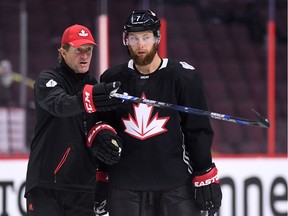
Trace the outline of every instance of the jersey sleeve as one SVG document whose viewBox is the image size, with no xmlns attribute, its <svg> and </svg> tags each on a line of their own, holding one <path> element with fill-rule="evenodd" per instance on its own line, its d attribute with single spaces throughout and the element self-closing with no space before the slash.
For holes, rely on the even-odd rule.
<svg viewBox="0 0 288 216">
<path fill-rule="evenodd" d="M 214 134 L 211 126 L 210 121 L 208 116 L 203 116 L 185 113 L 180 113 L 181 117 L 181 125 L 182 131 L 184 135 L 184 143 L 187 151 L 188 151 L 191 164 L 194 171 L 203 170 L 210 166 L 212 162 L 211 148 Z M 193 70 L 185 70 L 185 75 L 179 79 L 178 90 L 177 94 L 179 100 L 177 104 L 203 110 L 207 110 L 207 104 L 206 99 L 203 88 L 203 84 L 201 78 L 198 73 Z"/>
<path fill-rule="evenodd" d="M 36 105 L 38 105 L 52 115 L 59 117 L 67 117 L 75 115 L 80 113 L 84 111 L 79 100 L 79 96 L 75 95 L 69 95 L 65 90 L 61 82 L 58 77 L 48 71 L 44 71 L 39 74 L 36 80 L 34 85 L 35 99 Z"/>
</svg>

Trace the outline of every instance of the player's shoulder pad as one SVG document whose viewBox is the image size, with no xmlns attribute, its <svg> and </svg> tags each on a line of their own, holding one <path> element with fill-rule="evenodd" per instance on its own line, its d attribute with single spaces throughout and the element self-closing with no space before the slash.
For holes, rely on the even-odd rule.
<svg viewBox="0 0 288 216">
<path fill-rule="evenodd" d="M 199 79 L 199 75 L 195 68 L 191 65 L 184 61 L 180 61 L 174 60 L 175 61 L 171 61 L 171 67 L 174 72 L 173 74 L 177 80 L 178 79 L 183 80 L 184 83 L 185 79 L 187 81 L 189 80 L 194 82 Z"/>
<path fill-rule="evenodd" d="M 182 71 L 190 70 L 195 70 L 195 68 L 191 65 L 184 61 L 180 61 L 174 60 L 169 59 L 169 67 L 177 68 L 178 72 L 179 70 Z"/>
<path fill-rule="evenodd" d="M 179 64 L 185 69 L 191 70 L 195 70 L 195 68 L 191 65 L 183 61 L 180 61 Z"/>
<path fill-rule="evenodd" d="M 126 71 L 127 71 L 127 63 L 121 63 L 123 64 L 119 64 L 111 67 L 106 70 L 102 73 L 100 77 L 100 81 L 103 82 L 103 81 L 106 82 L 110 80 L 111 78 L 112 77 L 119 76 L 121 77 L 123 72 Z"/>
</svg>

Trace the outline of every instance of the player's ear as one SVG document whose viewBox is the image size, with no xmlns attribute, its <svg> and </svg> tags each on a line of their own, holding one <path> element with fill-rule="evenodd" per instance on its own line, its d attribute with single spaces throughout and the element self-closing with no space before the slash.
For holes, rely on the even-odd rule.
<svg viewBox="0 0 288 216">
<path fill-rule="evenodd" d="M 156 40 L 156 43 L 159 44 L 161 39 L 161 35 L 159 35 Z"/>
</svg>

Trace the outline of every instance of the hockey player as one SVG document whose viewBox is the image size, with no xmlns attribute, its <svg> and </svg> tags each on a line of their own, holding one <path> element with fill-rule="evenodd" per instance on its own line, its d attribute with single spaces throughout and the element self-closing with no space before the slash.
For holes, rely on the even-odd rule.
<svg viewBox="0 0 288 216">
<path fill-rule="evenodd" d="M 35 135 L 31 145 L 31 149 L 27 172 L 25 197 L 27 198 L 27 215 L 32 216 L 94 216 L 94 210 L 96 170 L 100 161 L 110 165 L 114 164 L 119 160 L 122 141 L 111 126 L 103 123 L 94 124 L 99 120 L 98 112 L 116 109 L 122 102 L 109 97 L 110 92 L 119 87 L 119 82 L 97 84 L 95 79 L 88 73 L 94 48 L 96 44 L 90 31 L 87 27 L 77 24 L 67 28 L 63 34 L 59 53 L 60 65 L 42 71 L 38 76 L 35 83 L 35 104 L 36 118 Z"/>
<path fill-rule="evenodd" d="M 116 130 L 123 140 L 124 144 L 120 161 L 109 169 L 109 188 L 107 202 L 109 216 L 200 216 L 201 211 L 208 211 L 210 215 L 214 215 L 221 205 L 222 196 L 217 169 L 212 160 L 211 151 L 213 132 L 208 117 L 183 113 L 142 104 L 125 103 L 116 110 L 106 113 L 106 119 Z M 132 59 L 127 62 L 111 68 L 104 72 L 100 78 L 101 82 L 107 82 L 120 81 L 122 90 L 130 95 L 206 110 L 207 106 L 201 79 L 193 67 L 187 63 L 159 57 L 157 50 L 161 38 L 160 33 L 160 21 L 152 10 L 132 11 L 124 26 L 123 41 Z"/>
</svg>

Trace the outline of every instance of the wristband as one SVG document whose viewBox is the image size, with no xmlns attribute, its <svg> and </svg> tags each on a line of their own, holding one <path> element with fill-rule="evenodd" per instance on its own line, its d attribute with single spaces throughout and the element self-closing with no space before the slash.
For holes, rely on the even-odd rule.
<svg viewBox="0 0 288 216">
<path fill-rule="evenodd" d="M 96 107 L 94 106 L 93 99 L 93 85 L 85 85 L 83 90 L 82 95 L 84 107 L 86 111 L 87 112 L 89 113 L 96 112 Z"/>
</svg>

